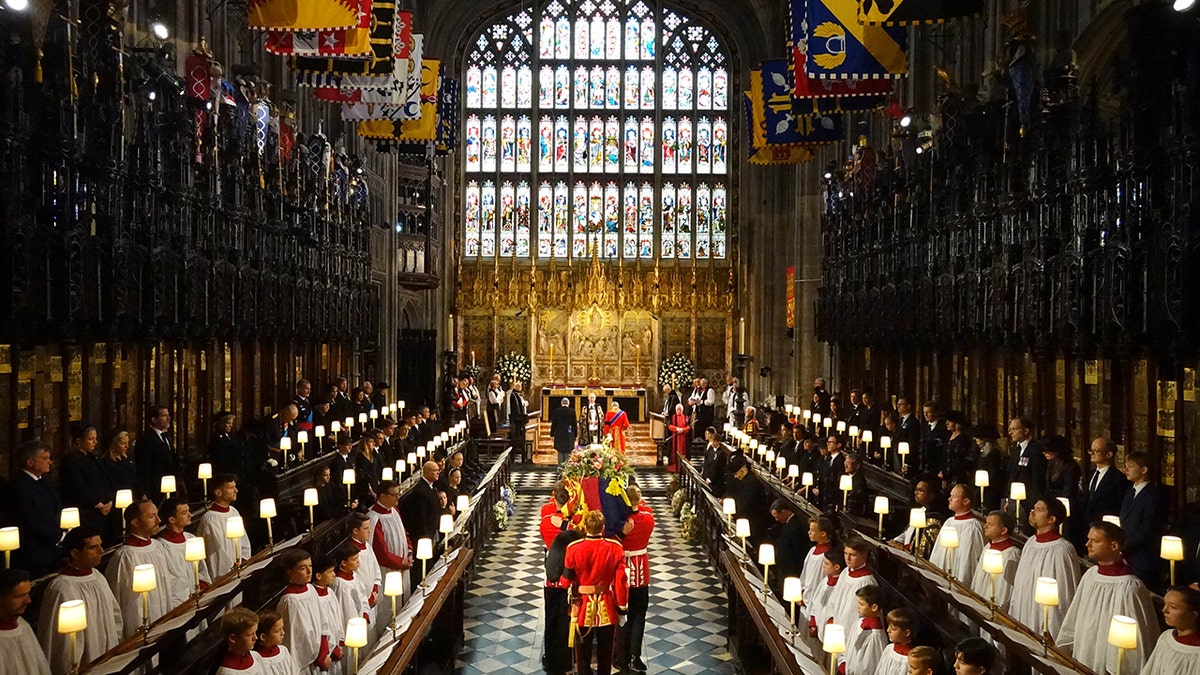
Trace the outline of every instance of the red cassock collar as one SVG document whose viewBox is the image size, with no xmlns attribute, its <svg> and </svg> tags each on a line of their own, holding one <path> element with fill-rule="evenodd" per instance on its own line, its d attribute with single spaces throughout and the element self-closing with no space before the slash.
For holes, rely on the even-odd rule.
<svg viewBox="0 0 1200 675">
<path fill-rule="evenodd" d="M 135 535 L 129 535 L 124 542 L 125 546 L 140 547 L 150 546 L 152 540 L 142 538 Z"/>
<path fill-rule="evenodd" d="M 999 541 L 989 543 L 989 549 L 995 550 L 1004 551 L 1017 545 L 1011 539 L 1007 537 Z"/>
<path fill-rule="evenodd" d="M 912 645 L 908 643 L 903 644 L 897 643 L 893 643 L 893 647 L 896 653 L 903 656 L 907 656 L 910 652 L 912 648 Z"/>
<path fill-rule="evenodd" d="M 70 565 L 65 565 L 60 571 L 60 575 L 78 577 L 88 577 L 93 571 L 91 568 L 85 569 L 76 568 Z"/>
<path fill-rule="evenodd" d="M 836 586 L 840 575 L 829 575 L 826 582 L 828 586 Z"/>
<path fill-rule="evenodd" d="M 183 532 L 174 532 L 164 529 L 159 536 L 165 540 L 176 544 L 185 543 L 186 537 Z"/>
<path fill-rule="evenodd" d="M 293 584 L 289 583 L 285 589 L 285 593 L 290 594 L 302 594 L 306 592 L 308 588 L 308 584 Z"/>
<path fill-rule="evenodd" d="M 954 518 L 956 520 L 971 520 L 975 517 L 970 512 L 960 515 L 955 515 Z"/>
<path fill-rule="evenodd" d="M 1178 632 L 1173 630 L 1172 635 L 1176 642 L 1187 646 L 1200 647 L 1200 632 L 1194 632 L 1188 635 L 1184 636 L 1179 635 Z"/>
<path fill-rule="evenodd" d="M 374 512 L 385 515 L 389 514 L 393 511 L 390 508 L 386 509 L 380 507 L 378 503 L 374 503 L 371 508 Z"/>
<path fill-rule="evenodd" d="M 825 544 L 819 544 L 814 547 L 813 556 L 823 556 L 826 551 L 830 550 L 831 545 L 827 543 Z"/>
<path fill-rule="evenodd" d="M 209 506 L 209 510 L 220 513 L 226 513 L 230 512 L 230 506 L 223 506 L 214 502 Z"/>
<path fill-rule="evenodd" d="M 0 630 L 6 631 L 11 630 L 15 630 L 18 626 L 18 619 L 15 617 L 11 619 L 0 620 Z"/>
<path fill-rule="evenodd" d="M 242 655 L 236 655 L 230 652 L 227 652 L 221 663 L 221 667 L 239 671 L 247 670 L 253 667 L 254 663 L 253 657 L 249 653 Z"/>
<path fill-rule="evenodd" d="M 1055 541 L 1062 538 L 1058 532 L 1051 530 L 1050 532 L 1044 533 L 1039 533 L 1034 536 L 1036 540 L 1041 543 L 1046 543 Z"/>
<path fill-rule="evenodd" d="M 355 539 L 351 538 L 347 541 L 360 551 L 366 550 L 366 542 L 360 542 Z"/>
<path fill-rule="evenodd" d="M 314 589 L 320 597 L 324 597 L 329 594 L 329 589 L 320 587 L 314 585 Z"/>
<path fill-rule="evenodd" d="M 347 581 L 354 581 L 354 573 L 342 570 L 336 572 L 337 577 Z"/>
<path fill-rule="evenodd" d="M 883 624 L 879 617 L 864 617 L 861 622 L 860 627 L 864 630 L 884 629 Z"/>
<path fill-rule="evenodd" d="M 257 653 L 265 657 L 269 658 L 277 656 L 280 652 L 280 648 L 277 646 L 268 648 L 264 647 L 256 649 Z"/>
<path fill-rule="evenodd" d="M 871 571 L 866 565 L 860 568 L 855 570 L 848 570 L 848 576 L 852 578 L 862 578 L 871 575 Z"/>
<path fill-rule="evenodd" d="M 1098 574 L 1106 576 L 1124 576 L 1132 574 L 1131 568 L 1122 560 L 1109 565 L 1097 565 Z"/>
</svg>

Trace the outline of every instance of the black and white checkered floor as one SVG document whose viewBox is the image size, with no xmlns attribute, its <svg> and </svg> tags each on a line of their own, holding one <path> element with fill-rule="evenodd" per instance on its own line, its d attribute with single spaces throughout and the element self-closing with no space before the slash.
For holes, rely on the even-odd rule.
<svg viewBox="0 0 1200 675">
<path fill-rule="evenodd" d="M 484 551 L 468 595 L 465 620 L 466 636 L 464 648 L 457 661 L 456 674 L 539 673 L 544 621 L 542 611 L 543 548 L 538 531 L 538 513 L 553 487 L 555 476 L 552 470 L 523 468 L 512 477 L 517 490 L 516 510 L 505 531 L 496 536 Z M 719 582 L 699 546 L 681 541 L 678 520 L 673 518 L 664 492 L 671 476 L 660 470 L 643 470 L 637 476 L 657 521 L 651 544 L 652 584 L 643 658 L 652 673 L 719 674 L 734 673 L 725 635 L 726 610 Z"/>
</svg>

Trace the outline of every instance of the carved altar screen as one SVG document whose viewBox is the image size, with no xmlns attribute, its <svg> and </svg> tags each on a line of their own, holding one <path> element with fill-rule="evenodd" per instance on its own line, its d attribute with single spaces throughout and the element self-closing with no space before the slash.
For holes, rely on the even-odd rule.
<svg viewBox="0 0 1200 675">
<path fill-rule="evenodd" d="M 718 260 L 726 258 L 729 94 L 728 54 L 723 42 L 712 30 L 678 10 L 647 0 L 554 0 L 509 15 L 484 27 L 471 45 L 466 64 L 464 223 L 464 258 L 560 259 L 589 257 L 593 249 L 601 259 L 647 259 Z"/>
</svg>

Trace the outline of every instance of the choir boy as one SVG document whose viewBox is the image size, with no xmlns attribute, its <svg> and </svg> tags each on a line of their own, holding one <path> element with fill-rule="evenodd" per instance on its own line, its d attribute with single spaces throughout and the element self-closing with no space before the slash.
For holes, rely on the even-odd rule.
<svg viewBox="0 0 1200 675">
<path fill-rule="evenodd" d="M 263 673 L 252 651 L 255 644 L 258 621 L 258 616 L 253 612 L 240 606 L 228 610 L 222 617 L 220 623 L 221 634 L 225 637 L 225 654 L 215 675 L 259 675 Z"/>
<path fill-rule="evenodd" d="M 282 643 L 285 633 L 285 628 L 282 615 L 274 610 L 264 610 L 258 614 L 256 656 L 260 672 L 264 675 L 298 675 L 299 668 L 289 651 Z"/>
<path fill-rule="evenodd" d="M 806 591 L 804 596 L 809 618 L 809 631 L 811 636 L 816 637 L 818 633 L 818 623 L 825 614 L 845 566 L 844 547 L 834 547 L 826 550 L 823 556 L 822 568 L 823 582 L 810 592 Z"/>
<path fill-rule="evenodd" d="M 333 650 L 337 646 L 323 620 L 319 594 L 310 583 L 312 564 L 309 553 L 299 548 L 289 548 L 279 555 L 279 561 L 284 570 L 287 585 L 277 607 L 284 620 L 286 631 L 282 644 L 286 646 L 304 672 L 310 675 L 319 675 L 328 671 L 333 665 Z"/>
<path fill-rule="evenodd" d="M 939 675 L 942 663 L 942 659 L 938 652 L 934 648 L 926 646 L 919 646 L 912 649 L 907 658 L 908 675 Z"/>
<path fill-rule="evenodd" d="M 243 536 L 235 540 L 226 537 L 227 522 L 231 518 L 240 515 L 236 507 L 232 506 L 238 495 L 238 490 L 235 476 L 231 474 L 219 474 L 210 483 L 210 495 L 212 502 L 205 513 L 201 517 L 196 533 L 205 539 L 206 559 L 202 565 L 206 570 L 210 580 L 217 580 L 231 571 L 237 562 L 251 558 L 251 544 L 248 536 Z"/>
<path fill-rule="evenodd" d="M 332 651 L 331 657 L 334 664 L 329 673 L 336 675 L 341 675 L 345 664 L 341 662 L 344 652 L 344 636 L 347 619 L 343 612 L 337 596 L 332 592 L 331 587 L 336 577 L 336 564 L 333 557 L 319 554 L 312 559 L 313 571 L 312 584 L 318 595 L 321 612 L 322 628 L 323 632 L 332 637 L 331 641 L 335 646 Z"/>
<path fill-rule="evenodd" d="M 997 655 L 995 649 L 985 640 L 981 638 L 968 638 L 955 645 L 955 661 L 954 665 L 955 675 L 986 675 L 991 672 L 996 660 Z"/>
<path fill-rule="evenodd" d="M 1200 591 L 1190 587 L 1174 586 L 1165 594 L 1163 614 L 1168 630 L 1159 637 L 1156 648 L 1143 670 L 1143 675 L 1200 675 Z"/>
<path fill-rule="evenodd" d="M 865 586 L 876 585 L 876 580 L 867 565 L 870 546 L 862 537 L 853 536 L 844 543 L 844 552 L 846 567 L 842 572 L 835 588 L 823 610 L 825 619 L 820 626 L 820 636 L 823 640 L 824 625 L 834 623 L 844 626 L 850 626 L 857 618 L 857 591 Z"/>
<path fill-rule="evenodd" d="M 908 656 L 912 648 L 912 641 L 915 624 L 914 616 L 908 608 L 897 608 L 887 613 L 887 635 L 891 644 L 882 651 L 878 665 L 875 670 L 875 675 L 907 675 L 908 669 Z"/>
<path fill-rule="evenodd" d="M 861 588 L 856 592 L 858 620 L 847 631 L 847 650 L 843 655 L 838 669 L 839 675 L 874 675 L 884 649 L 888 646 L 888 638 L 882 622 L 880 605 L 881 593 L 878 586 L 870 585 Z"/>
</svg>

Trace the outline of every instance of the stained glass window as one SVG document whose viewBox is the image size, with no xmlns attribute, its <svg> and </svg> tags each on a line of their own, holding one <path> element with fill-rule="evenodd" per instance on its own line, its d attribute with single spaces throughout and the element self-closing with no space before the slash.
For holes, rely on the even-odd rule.
<svg viewBox="0 0 1200 675">
<path fill-rule="evenodd" d="M 486 27 L 472 40 L 467 62 L 464 126 L 464 255 L 469 258 L 511 257 L 537 259 L 598 256 L 605 259 L 722 259 L 726 256 L 729 110 L 729 60 L 723 42 L 708 26 L 656 0 L 548 0 L 534 8 L 517 10 Z"/>
</svg>

